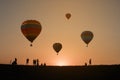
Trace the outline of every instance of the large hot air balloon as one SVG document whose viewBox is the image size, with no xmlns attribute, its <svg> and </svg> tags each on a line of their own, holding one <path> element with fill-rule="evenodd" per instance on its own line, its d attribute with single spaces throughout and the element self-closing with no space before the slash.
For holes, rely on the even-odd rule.
<svg viewBox="0 0 120 80">
<path fill-rule="evenodd" d="M 92 32 L 90 31 L 84 31 L 83 33 L 82 31 L 81 37 L 83 41 L 87 44 L 87 48 L 88 46 L 88 45 L 93 38 L 94 36 Z"/>
<path fill-rule="evenodd" d="M 70 13 L 66 13 L 65 15 L 67 19 L 70 19 L 71 15 Z"/>
<path fill-rule="evenodd" d="M 31 46 L 32 46 L 33 41 L 35 40 L 40 33 L 42 28 L 40 22 L 39 22 L 35 20 L 27 20 L 23 22 L 21 26 L 21 30 L 23 34 L 31 43 L 30 47 Z"/>
<path fill-rule="evenodd" d="M 59 52 L 62 48 L 62 44 L 60 43 L 54 43 L 53 45 L 53 49 L 57 52 L 57 56 Z"/>
</svg>

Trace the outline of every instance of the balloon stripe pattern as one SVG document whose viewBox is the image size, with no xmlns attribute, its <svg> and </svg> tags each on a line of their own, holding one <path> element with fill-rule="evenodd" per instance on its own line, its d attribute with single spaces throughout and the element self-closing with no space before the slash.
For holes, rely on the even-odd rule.
<svg viewBox="0 0 120 80">
<path fill-rule="evenodd" d="M 42 28 L 41 29 L 41 25 L 38 21 L 34 20 L 26 20 L 28 21 L 24 21 L 21 26 L 21 30 L 24 36 L 32 43 L 40 33 Z"/>
</svg>

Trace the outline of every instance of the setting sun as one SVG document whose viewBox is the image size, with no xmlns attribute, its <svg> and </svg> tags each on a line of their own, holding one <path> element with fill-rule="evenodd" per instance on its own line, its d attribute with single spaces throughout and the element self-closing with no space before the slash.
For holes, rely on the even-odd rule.
<svg viewBox="0 0 120 80">
<path fill-rule="evenodd" d="M 60 60 L 62 61 L 59 61 L 55 64 L 58 66 L 67 66 L 68 65 L 66 61 Z"/>
</svg>

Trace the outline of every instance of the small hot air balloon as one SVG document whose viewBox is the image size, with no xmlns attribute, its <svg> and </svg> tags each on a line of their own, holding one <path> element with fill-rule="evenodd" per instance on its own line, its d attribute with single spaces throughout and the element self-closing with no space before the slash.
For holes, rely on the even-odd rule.
<svg viewBox="0 0 120 80">
<path fill-rule="evenodd" d="M 82 31 L 81 37 L 83 41 L 87 44 L 87 48 L 88 46 L 88 45 L 93 38 L 94 36 L 92 32 L 90 31 L 84 31 L 83 33 Z"/>
<path fill-rule="evenodd" d="M 70 13 L 66 13 L 65 15 L 67 19 L 70 19 L 71 15 Z"/>
<path fill-rule="evenodd" d="M 57 56 L 59 52 L 62 48 L 62 44 L 60 43 L 54 43 L 53 45 L 53 49 L 57 52 Z"/>
<path fill-rule="evenodd" d="M 31 42 L 31 46 L 30 44 L 31 47 L 34 40 L 35 40 L 40 33 L 42 28 L 40 22 L 39 22 L 35 20 L 27 20 L 23 22 L 21 26 L 21 31 L 26 38 Z"/>
</svg>

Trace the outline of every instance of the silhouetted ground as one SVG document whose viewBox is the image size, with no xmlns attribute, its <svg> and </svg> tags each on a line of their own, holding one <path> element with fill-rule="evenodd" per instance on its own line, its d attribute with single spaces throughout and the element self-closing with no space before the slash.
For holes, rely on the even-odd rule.
<svg viewBox="0 0 120 80">
<path fill-rule="evenodd" d="M 14 66 L 5 64 L 0 64 L 0 80 L 120 80 L 120 65 L 98 65 L 94 66 L 96 65 L 90 66 L 61 66 L 63 67 L 57 66 L 44 66 L 46 67 L 40 66 L 32 66 L 22 65 L 18 65 Z"/>
</svg>

